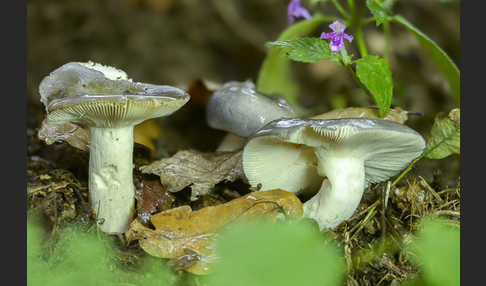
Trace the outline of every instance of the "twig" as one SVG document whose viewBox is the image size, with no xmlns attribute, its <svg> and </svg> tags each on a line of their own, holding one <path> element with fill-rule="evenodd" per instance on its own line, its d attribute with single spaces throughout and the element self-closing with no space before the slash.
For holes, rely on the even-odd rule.
<svg viewBox="0 0 486 286">
<path fill-rule="evenodd" d="M 431 193 L 436 200 L 440 202 L 438 203 L 442 203 L 444 202 L 442 198 L 437 194 L 437 192 L 430 187 L 423 177 L 419 176 L 420 182 L 421 185 L 430 193 Z"/>
<path fill-rule="evenodd" d="M 370 218 L 374 217 L 375 214 L 376 204 L 369 212 L 365 218 L 352 228 L 349 232 L 354 232 L 350 238 L 351 241 L 361 230 L 368 221 Z M 356 230 L 356 231 L 353 230 L 357 229 Z"/>
</svg>

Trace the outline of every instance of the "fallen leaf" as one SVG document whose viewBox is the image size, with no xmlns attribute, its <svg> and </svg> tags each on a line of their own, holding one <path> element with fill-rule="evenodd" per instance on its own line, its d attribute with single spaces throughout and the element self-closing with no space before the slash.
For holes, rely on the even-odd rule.
<svg viewBox="0 0 486 286">
<path fill-rule="evenodd" d="M 90 138 L 88 129 L 85 129 L 75 124 L 68 123 L 64 124 L 48 124 L 46 120 L 42 120 L 41 127 L 38 132 L 38 137 L 48 145 L 50 145 L 57 141 L 65 141 L 70 145 L 78 149 L 85 151 L 89 151 L 89 142 Z"/>
<path fill-rule="evenodd" d="M 209 193 L 216 184 L 222 181 L 227 181 L 231 182 L 244 177 L 242 166 L 242 151 L 236 152 L 223 152 L 205 153 L 193 150 L 184 150 L 176 153 L 174 156 L 156 161 L 148 165 L 140 167 L 141 173 L 148 173 L 158 175 L 162 184 L 167 187 L 169 192 L 176 192 L 180 191 L 186 187 L 190 186 L 192 191 L 191 196 L 191 200 L 195 200 L 202 195 Z"/>
<path fill-rule="evenodd" d="M 441 159 L 453 154 L 460 154 L 460 109 L 452 109 L 447 117 L 442 114 L 437 115 L 431 131 L 431 135 L 427 143 L 427 146 L 424 152 L 425 157 L 432 159 Z"/>
<path fill-rule="evenodd" d="M 210 244 L 217 236 L 217 232 L 238 222 L 258 218 L 274 220 L 280 212 L 291 218 L 301 218 L 303 211 L 302 202 L 292 193 L 278 189 L 260 192 L 253 192 L 223 204 L 204 208 L 194 211 L 187 205 L 167 210 L 151 216 L 151 221 L 154 226 L 155 230 L 143 226 L 138 219 L 133 221 L 127 234 L 128 241 L 139 240 L 140 247 L 152 256 L 174 259 L 173 264 L 185 270 L 197 274 L 206 274 L 209 270 L 209 266 L 216 258 Z"/>
<path fill-rule="evenodd" d="M 310 119 L 328 119 L 351 118 L 357 118 L 380 119 L 389 120 L 397 122 L 402 124 L 406 122 L 408 118 L 408 112 L 403 110 L 399 107 L 391 108 L 385 117 L 379 117 L 379 109 L 376 107 L 348 107 L 350 108 L 336 109 L 332 110 L 323 114 L 318 115 L 310 117 Z"/>
<path fill-rule="evenodd" d="M 162 229 L 175 232 L 180 232 L 188 234 L 213 232 L 230 222 L 239 219 L 245 219 L 259 217 L 266 215 L 275 216 L 281 209 L 287 217 L 296 218 L 302 216 L 302 204 L 298 198 L 292 193 L 280 190 L 269 190 L 271 191 L 253 192 L 223 204 L 204 208 L 194 211 L 188 206 L 183 206 L 165 211 L 151 216 L 151 221 L 156 229 Z"/>
<path fill-rule="evenodd" d="M 134 126 L 134 141 L 147 147 L 150 149 L 152 158 L 157 158 L 157 150 L 155 145 L 153 141 L 162 136 L 162 131 L 157 122 L 157 119 L 153 119 L 147 120 L 139 124 Z"/>
<path fill-rule="evenodd" d="M 167 192 L 166 188 L 157 180 L 142 180 L 136 185 L 135 196 L 137 203 L 137 216 L 141 219 L 142 224 L 147 225 L 150 219 L 150 215 L 158 211 L 163 211 L 171 208 L 175 198 L 171 193 Z"/>
<path fill-rule="evenodd" d="M 193 257 L 197 262 L 192 264 L 184 270 L 195 274 L 206 274 L 209 269 L 205 264 L 209 262 L 209 258 L 201 258 L 204 257 L 210 257 L 210 253 L 209 244 L 216 238 L 217 234 L 213 233 L 208 234 L 192 235 L 171 232 L 158 229 L 154 230 L 144 226 L 137 218 L 131 223 L 128 231 L 125 235 L 128 242 L 138 240 L 140 246 L 144 251 L 153 256 L 161 258 L 168 258 L 178 260 L 187 255 L 188 252 L 192 253 Z"/>
</svg>

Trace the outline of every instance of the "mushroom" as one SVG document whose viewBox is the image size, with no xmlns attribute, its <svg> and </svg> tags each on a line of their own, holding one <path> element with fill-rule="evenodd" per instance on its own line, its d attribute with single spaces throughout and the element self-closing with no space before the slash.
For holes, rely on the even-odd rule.
<svg viewBox="0 0 486 286">
<path fill-rule="evenodd" d="M 243 82 L 232 81 L 224 84 L 221 88 L 214 92 L 208 102 L 206 113 L 206 117 L 208 125 L 213 128 L 229 132 L 220 144 L 216 151 L 234 151 L 242 148 L 250 135 L 270 121 L 282 118 L 293 118 L 297 116 L 295 112 L 285 99 L 278 96 L 269 96 L 258 93 L 255 89 L 255 86 L 250 80 Z"/>
<path fill-rule="evenodd" d="M 315 219 L 318 223 L 321 230 L 333 228 L 353 214 L 359 203 L 366 187 L 370 184 L 383 181 L 396 174 L 422 153 L 426 143 L 422 136 L 411 128 L 393 121 L 361 118 L 345 118 L 341 119 L 288 119 L 274 120 L 260 129 L 250 138 L 243 151 L 243 169 L 250 184 L 254 187 L 261 184 L 260 191 L 278 188 L 295 193 L 319 191 L 316 195 L 304 203 L 304 216 Z"/>
<path fill-rule="evenodd" d="M 149 119 L 169 115 L 185 104 L 190 98 L 188 94 L 180 89 L 169 86 L 132 82 L 124 72 L 115 68 L 91 62 L 86 63 L 76 62 L 70 62 L 60 67 L 52 72 L 42 80 L 39 86 L 41 101 L 45 106 L 47 114 L 47 122 L 55 124 L 75 123 L 88 127 L 90 132 L 89 187 L 91 206 L 97 217 L 99 226 L 102 231 L 111 234 L 122 233 L 126 231 L 134 214 L 134 203 L 133 164 L 132 160 L 134 140 L 133 130 L 135 125 Z"/>
</svg>

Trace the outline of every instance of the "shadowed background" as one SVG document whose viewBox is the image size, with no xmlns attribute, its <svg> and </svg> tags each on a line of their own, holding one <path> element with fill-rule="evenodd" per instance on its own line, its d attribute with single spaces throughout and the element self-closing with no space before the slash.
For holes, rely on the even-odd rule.
<svg viewBox="0 0 486 286">
<path fill-rule="evenodd" d="M 210 0 L 206 1 L 188 0 L 121 0 L 91 1 L 56 0 L 27 0 L 27 61 L 28 131 L 35 132 L 45 115 L 37 90 L 40 80 L 50 72 L 67 62 L 90 60 L 122 69 L 135 81 L 159 84 L 169 84 L 186 88 L 198 78 L 221 83 L 233 80 L 242 81 L 248 79 L 255 81 L 261 64 L 266 54 L 265 41 L 274 41 L 287 26 L 287 1 L 279 0 Z M 391 68 L 395 83 L 393 105 L 423 113 L 422 117 L 410 118 L 408 125 L 427 135 L 437 112 L 447 112 L 456 106 L 444 79 L 417 41 L 410 33 L 398 26 L 392 25 Z M 292 63 L 294 79 L 299 82 L 302 106 L 311 106 L 323 112 L 333 108 L 348 106 L 373 106 L 373 101 L 355 84 L 344 68 L 330 61 L 322 61 L 315 64 Z M 460 12 L 458 3 L 443 3 L 438 0 L 412 0 L 396 2 L 393 11 L 401 14 L 435 41 L 459 66 L 460 42 Z M 207 128 L 204 121 L 204 106 L 192 103 L 170 118 L 158 120 L 172 143 L 166 153 L 172 153 L 177 149 L 194 148 L 206 151 L 214 150 L 224 133 Z M 383 55 L 385 42 L 382 30 L 372 23 L 364 27 L 363 31 L 370 54 Z M 451 181 L 457 178 L 459 167 L 458 155 L 440 161 L 425 160 L 416 166 L 419 174 L 421 166 L 444 164 L 449 167 L 446 172 L 452 172 Z M 329 2 L 310 9 L 328 15 L 339 15 Z M 325 23 L 310 36 L 317 36 L 323 31 L 329 31 Z M 359 55 L 353 44 L 350 52 Z M 303 5 L 309 8 L 309 1 L 302 1 Z"/>
</svg>

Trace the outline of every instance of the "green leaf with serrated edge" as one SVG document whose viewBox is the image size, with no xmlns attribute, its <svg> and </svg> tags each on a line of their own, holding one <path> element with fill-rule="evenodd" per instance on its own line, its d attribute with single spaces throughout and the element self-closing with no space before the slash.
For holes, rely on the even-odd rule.
<svg viewBox="0 0 486 286">
<path fill-rule="evenodd" d="M 375 101 L 379 108 L 379 112 L 381 117 L 385 116 L 390 108 L 393 90 L 393 81 L 391 72 L 385 60 L 375 56 L 368 55 L 355 61 L 356 65 L 356 74 L 358 78 L 371 93 L 373 96 Z"/>
<path fill-rule="evenodd" d="M 447 117 L 437 116 L 431 130 L 431 135 L 427 143 L 427 146 L 424 153 L 426 158 L 435 159 L 441 159 L 453 154 L 460 154 L 460 109 L 453 109 Z"/>
<path fill-rule="evenodd" d="M 329 44 L 325 41 L 319 38 L 312 38 L 306 37 L 304 38 L 296 38 L 288 40 L 282 41 L 269 42 L 265 45 L 268 47 L 276 47 L 281 48 L 282 51 L 285 52 L 286 57 L 292 60 L 302 62 L 310 63 L 314 63 L 321 60 L 328 60 L 331 54 Z"/>
<path fill-rule="evenodd" d="M 366 5 L 371 12 L 376 22 L 376 26 L 378 26 L 383 23 L 387 22 L 387 12 L 383 6 L 375 0 L 366 0 Z"/>
<path fill-rule="evenodd" d="M 422 219 L 420 227 L 417 234 L 417 237 L 406 250 L 409 257 L 416 263 L 420 270 L 420 279 L 416 282 L 425 282 L 423 283 L 413 283 L 405 285 L 430 285 L 453 286 L 460 285 L 460 229 L 449 225 L 446 219 L 444 219 L 426 217 Z"/>
<path fill-rule="evenodd" d="M 279 49 L 271 48 L 268 53 L 263 62 L 258 75 L 256 83 L 257 90 L 262 93 L 271 94 L 273 93 L 278 94 L 288 101 L 294 108 L 299 108 L 297 99 L 298 95 L 298 84 L 291 78 L 290 60 L 288 59 L 280 53 Z M 302 36 L 308 34 L 318 27 L 321 23 L 334 21 L 336 19 L 331 17 L 326 17 L 322 15 L 314 15 L 312 19 L 300 21 L 290 26 L 282 32 L 277 41 L 282 41 Z"/>
<path fill-rule="evenodd" d="M 460 103 L 460 72 L 457 66 L 452 60 L 435 42 L 400 15 L 397 15 L 389 18 L 390 20 L 403 26 L 408 30 L 414 35 L 429 54 L 432 58 L 435 64 L 442 73 L 449 84 L 453 97 Z"/>
</svg>

